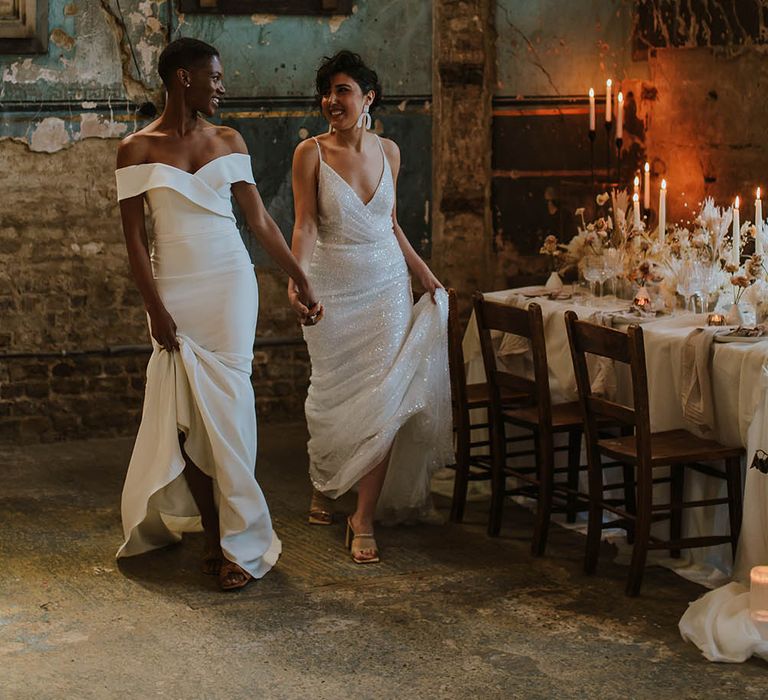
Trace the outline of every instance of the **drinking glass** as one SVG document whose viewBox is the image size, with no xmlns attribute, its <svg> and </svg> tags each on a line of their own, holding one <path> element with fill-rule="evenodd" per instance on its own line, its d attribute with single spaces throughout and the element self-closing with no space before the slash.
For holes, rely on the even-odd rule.
<svg viewBox="0 0 768 700">
<path fill-rule="evenodd" d="M 589 282 L 590 288 L 590 293 L 596 296 L 595 292 L 593 292 L 593 288 L 597 289 L 595 284 L 599 281 L 602 274 L 603 265 L 601 256 L 595 255 L 587 255 L 584 259 L 583 274 L 585 279 Z"/>
</svg>

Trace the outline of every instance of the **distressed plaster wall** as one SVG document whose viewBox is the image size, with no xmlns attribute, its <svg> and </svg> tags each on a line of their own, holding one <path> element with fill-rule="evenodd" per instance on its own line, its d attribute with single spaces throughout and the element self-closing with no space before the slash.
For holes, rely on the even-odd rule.
<svg viewBox="0 0 768 700">
<path fill-rule="evenodd" d="M 130 349 L 149 340 L 140 301 L 129 275 L 116 204 L 113 169 L 117 139 L 147 122 L 135 114 L 135 104 L 150 100 L 161 107 L 162 92 L 153 69 L 169 37 L 169 1 L 121 0 L 122 18 L 114 0 L 49 0 L 50 52 L 41 56 L 0 56 L 0 171 L 5 174 L 0 203 L 0 355 L 14 355 L 0 361 L 0 440 L 39 440 L 133 432 L 140 412 L 146 353 Z M 350 17 L 216 17 L 170 14 L 170 36 L 197 36 L 220 46 L 229 94 L 219 120 L 241 130 L 250 148 L 257 182 L 268 208 L 287 235 L 292 223 L 290 180 L 291 153 L 300 140 L 325 129 L 312 101 L 314 70 L 320 58 L 344 47 L 360 51 L 381 74 L 386 100 L 377 117 L 377 131 L 396 139 L 403 150 L 399 211 L 409 237 L 420 250 L 428 250 L 431 164 L 431 5 L 417 0 L 359 1 Z M 260 421 L 301 416 L 309 366 L 303 345 L 290 342 L 258 347 L 254 358 L 254 380 Z M 258 336 L 263 339 L 300 338 L 285 298 L 283 277 L 249 241 L 249 249 L 256 264 L 261 298 Z M 60 353 L 108 348 L 118 352 L 61 357 Z M 125 36 L 132 39 L 133 55 Z"/>
</svg>

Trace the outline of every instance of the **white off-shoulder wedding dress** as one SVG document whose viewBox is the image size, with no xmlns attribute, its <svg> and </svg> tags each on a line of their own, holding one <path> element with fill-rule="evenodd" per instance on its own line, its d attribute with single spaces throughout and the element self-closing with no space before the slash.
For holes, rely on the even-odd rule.
<svg viewBox="0 0 768 700">
<path fill-rule="evenodd" d="M 142 419 L 121 496 L 124 542 L 116 556 L 131 556 L 178 541 L 183 531 L 199 525 L 199 512 L 182 473 L 185 465 L 179 443 L 179 432 L 186 434 L 184 449 L 195 464 L 213 480 L 224 555 L 255 577 L 261 577 L 276 563 L 282 547 L 273 530 L 267 504 L 254 475 L 256 456 L 256 421 L 253 390 L 250 379 L 258 305 L 258 288 L 252 265 L 236 225 L 231 202 L 231 183 L 242 181 L 254 183 L 249 155 L 235 153 L 217 158 L 192 173 L 159 162 L 119 168 L 116 173 L 119 200 L 145 194 L 149 204 L 154 232 L 151 257 L 154 277 L 163 302 L 176 324 L 180 351 L 169 353 L 155 344 L 149 363 Z"/>
<path fill-rule="evenodd" d="M 414 307 L 407 265 L 393 230 L 394 184 L 389 164 L 379 141 L 383 162 L 381 177 L 373 197 L 365 204 L 347 182 L 323 160 L 320 143 L 315 139 L 320 157 L 318 180 L 318 236 L 308 275 L 326 310 L 321 323 L 303 328 L 311 360 L 311 379 L 305 408 L 310 436 L 308 446 L 311 480 L 316 488 L 334 499 L 350 489 L 392 450 L 387 475 L 378 504 L 377 517 L 386 523 L 421 518 L 431 511 L 430 478 L 434 470 L 453 462 L 451 403 L 447 353 L 447 293 L 438 289 L 435 305 L 426 293 Z"/>
</svg>

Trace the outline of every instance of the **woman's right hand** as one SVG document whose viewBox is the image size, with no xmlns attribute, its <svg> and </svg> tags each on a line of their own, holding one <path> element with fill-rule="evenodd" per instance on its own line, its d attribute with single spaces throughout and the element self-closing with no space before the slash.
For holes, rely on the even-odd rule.
<svg viewBox="0 0 768 700">
<path fill-rule="evenodd" d="M 155 341 L 166 351 L 171 352 L 179 349 L 179 343 L 176 335 L 177 329 L 176 325 L 172 317 L 164 307 L 159 307 L 154 309 L 149 310 L 151 334 Z"/>
</svg>

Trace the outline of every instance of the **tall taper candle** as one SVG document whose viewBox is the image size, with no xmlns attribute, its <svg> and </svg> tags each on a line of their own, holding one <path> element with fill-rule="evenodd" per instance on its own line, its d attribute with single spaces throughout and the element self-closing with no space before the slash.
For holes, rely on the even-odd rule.
<svg viewBox="0 0 768 700">
<path fill-rule="evenodd" d="M 608 79 L 606 82 L 606 93 L 605 116 L 605 121 L 609 123 L 612 121 L 612 80 Z"/>
<path fill-rule="evenodd" d="M 641 219 L 640 212 L 639 197 L 638 193 L 633 193 L 633 206 L 634 220 L 633 224 L 635 229 L 639 230 L 641 227 Z"/>
<path fill-rule="evenodd" d="M 634 180 L 633 181 L 633 194 L 638 194 L 639 196 L 640 188 L 640 180 L 638 176 L 635 176 Z"/>
<path fill-rule="evenodd" d="M 645 162 L 644 169 L 643 194 L 643 205 L 645 210 L 650 210 L 650 167 L 648 162 Z"/>
<path fill-rule="evenodd" d="M 762 238 L 763 228 L 763 218 L 762 211 L 761 192 L 760 187 L 758 187 L 756 192 L 755 209 L 755 225 L 756 229 L 755 244 L 755 254 L 759 255 L 763 255 L 763 242 Z"/>
<path fill-rule="evenodd" d="M 666 222 L 666 204 L 667 184 L 665 179 L 662 179 L 659 198 L 659 210 L 658 215 L 659 221 L 658 238 L 659 242 L 663 244 L 665 242 Z"/>
<path fill-rule="evenodd" d="M 624 99 L 623 94 L 620 90 L 617 97 L 617 118 L 616 135 L 616 139 L 623 139 L 623 123 L 624 105 L 623 103 Z"/>
<path fill-rule="evenodd" d="M 741 247 L 740 240 L 740 224 L 739 201 L 739 197 L 736 196 L 733 208 L 732 246 L 732 262 L 738 266 L 740 263 L 740 251 Z"/>
<path fill-rule="evenodd" d="M 589 131 L 595 131 L 596 127 L 595 104 L 595 96 L 594 89 L 590 87 L 589 92 Z"/>
</svg>

